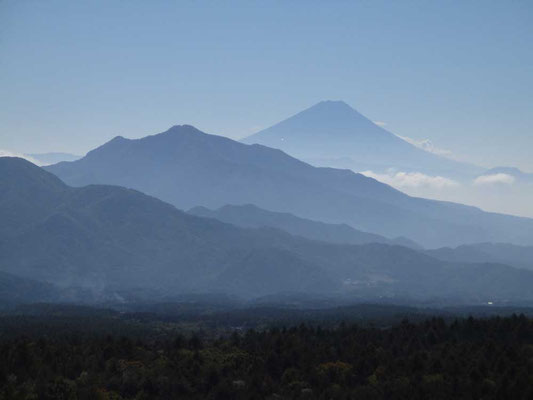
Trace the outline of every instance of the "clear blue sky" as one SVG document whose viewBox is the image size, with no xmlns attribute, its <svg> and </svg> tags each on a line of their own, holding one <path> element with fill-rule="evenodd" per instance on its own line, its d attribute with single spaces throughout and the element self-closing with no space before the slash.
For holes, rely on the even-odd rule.
<svg viewBox="0 0 533 400">
<path fill-rule="evenodd" d="M 533 1 L 248 1 L 48 1 L 0 0 L 0 148 L 23 152 L 65 151 L 81 154 L 115 136 L 139 137 L 165 130 L 173 124 L 190 123 L 205 131 L 239 138 L 270 125 L 321 100 L 342 99 L 373 120 L 386 121 L 388 130 L 417 139 L 431 139 L 436 146 L 451 150 L 456 156 L 485 166 L 514 165 L 533 173 Z"/>
</svg>

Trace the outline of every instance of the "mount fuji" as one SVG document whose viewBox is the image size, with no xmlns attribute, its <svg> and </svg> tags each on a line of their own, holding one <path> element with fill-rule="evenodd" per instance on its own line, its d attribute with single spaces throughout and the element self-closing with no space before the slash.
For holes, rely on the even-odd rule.
<svg viewBox="0 0 533 400">
<path fill-rule="evenodd" d="M 409 172 L 421 172 L 432 175 L 455 176 L 474 176 L 481 173 L 482 169 L 470 164 L 458 162 L 437 154 L 422 149 L 381 127 L 342 101 L 323 101 L 266 129 L 245 138 L 240 141 L 247 144 L 260 144 L 270 147 L 280 149 L 293 156 L 315 165 L 351 169 L 355 171 L 385 171 L 391 168 Z"/>
</svg>

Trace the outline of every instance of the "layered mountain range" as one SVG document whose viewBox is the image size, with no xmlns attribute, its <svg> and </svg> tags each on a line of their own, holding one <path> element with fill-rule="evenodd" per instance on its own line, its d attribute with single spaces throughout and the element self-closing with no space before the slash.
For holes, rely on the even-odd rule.
<svg viewBox="0 0 533 400">
<path fill-rule="evenodd" d="M 464 245 L 453 248 L 448 247 L 424 251 L 426 254 L 444 261 L 457 262 L 484 263 L 498 263 L 510 265 L 515 267 L 533 270 L 533 246 L 518 246 L 506 243 L 476 243 L 478 244 Z"/>
<path fill-rule="evenodd" d="M 260 145 L 248 145 L 223 137 L 204 133 L 191 126 L 183 125 L 173 127 L 162 133 L 135 140 L 117 137 L 74 162 L 62 162 L 45 168 L 70 185 L 111 184 L 138 190 L 184 209 L 201 206 L 213 209 L 229 204 L 252 204 L 271 211 L 291 213 L 299 217 L 335 224 L 345 223 L 357 229 L 391 238 L 406 237 L 426 247 L 458 246 L 464 244 L 483 242 L 502 242 L 526 245 L 533 245 L 533 219 L 484 212 L 479 209 L 459 204 L 411 197 L 375 180 L 348 170 L 314 167 L 292 157 L 281 151 Z"/>
<path fill-rule="evenodd" d="M 254 228 L 269 227 L 279 229 L 294 235 L 316 240 L 341 244 L 358 244 L 379 243 L 403 246 L 416 249 L 422 248 L 415 242 L 403 237 L 389 239 L 382 236 L 357 230 L 346 224 L 329 224 L 297 217 L 289 213 L 274 212 L 263 209 L 251 204 L 241 206 L 233 205 L 227 205 L 214 210 L 203 207 L 195 207 L 187 212 L 191 214 L 203 217 L 214 218 L 227 223 L 247 228 Z"/>
<path fill-rule="evenodd" d="M 278 213 L 262 209 L 252 205 L 237 206 L 233 205 L 228 205 L 215 210 L 210 210 L 204 207 L 196 207 L 188 211 L 190 214 L 217 219 L 224 222 L 243 227 L 268 227 L 280 229 L 297 236 L 333 243 L 344 244 L 357 244 L 380 243 L 403 246 L 417 250 L 434 258 L 445 261 L 457 263 L 495 263 L 504 264 L 519 268 L 533 270 L 533 246 L 519 246 L 506 243 L 478 243 L 458 246 L 454 248 L 448 247 L 424 250 L 416 243 L 405 238 L 388 239 L 381 236 L 359 231 L 345 224 L 328 224 L 296 217 L 287 213 Z"/>
<path fill-rule="evenodd" d="M 267 227 L 257 229 L 243 228 L 211 219 L 187 214 L 162 201 L 131 189 L 105 185 L 92 185 L 74 188 L 67 185 L 53 175 L 20 158 L 0 158 L 0 218 L 3 222 L 0 232 L 0 281 L 15 278 L 21 287 L 39 282 L 47 284 L 39 287 L 48 295 L 49 283 L 60 289 L 78 287 L 94 290 L 143 290 L 162 295 L 181 293 L 223 293 L 251 297 L 286 292 L 321 293 L 339 293 L 360 298 L 437 298 L 457 301 L 532 300 L 533 272 L 498 264 L 478 264 L 445 262 L 405 247 L 377 243 L 361 245 L 336 244 L 295 236 L 281 230 Z"/>
</svg>

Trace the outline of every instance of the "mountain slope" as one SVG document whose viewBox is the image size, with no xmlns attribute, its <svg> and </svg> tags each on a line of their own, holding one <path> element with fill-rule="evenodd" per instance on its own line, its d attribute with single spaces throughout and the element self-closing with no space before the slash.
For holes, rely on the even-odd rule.
<svg viewBox="0 0 533 400">
<path fill-rule="evenodd" d="M 90 152 L 81 160 L 56 164 L 45 168 L 70 185 L 81 186 L 93 183 L 119 185 L 139 190 L 183 209 L 201 206 L 214 209 L 228 204 L 253 204 L 269 210 L 291 213 L 300 217 L 331 223 L 346 223 L 361 230 L 389 237 L 407 237 L 429 248 L 474 243 L 482 241 L 505 242 L 527 245 L 533 244 L 533 220 L 484 212 L 474 207 L 410 197 L 373 179 L 349 171 L 329 168 L 317 168 L 291 157 L 280 151 L 259 145 L 246 145 L 223 137 L 205 134 L 190 126 L 174 126 L 163 133 L 135 140 L 118 137 Z"/>
<path fill-rule="evenodd" d="M 65 287 L 79 286 L 101 289 L 111 286 L 126 288 L 143 287 L 182 291 L 199 291 L 214 290 L 218 275 L 228 266 L 237 264 L 254 252 L 256 247 L 275 246 L 277 242 L 285 242 L 286 234 L 259 231 L 255 234 L 214 220 L 195 217 L 182 212 L 170 205 L 135 191 L 118 187 L 95 185 L 79 188 L 69 188 L 52 175 L 22 159 L 0 158 L 0 187 L 7 189 L 0 192 L 1 210 L 16 226 L 20 220 L 20 228 L 12 231 L 6 230 L 0 235 L 0 270 L 20 276 L 49 282 Z M 32 203 L 39 204 L 42 198 L 55 200 L 41 206 L 38 213 L 28 216 L 18 211 L 17 203 L 21 210 L 31 209 Z M 290 265 L 281 255 L 276 262 L 286 266 L 290 275 Z M 285 284 L 289 286 L 302 283 L 288 280 Z M 20 203 L 17 193 L 26 199 Z M 39 185 L 48 181 L 51 185 Z M 33 195 L 26 198 L 28 191 Z"/>
<path fill-rule="evenodd" d="M 0 271 L 0 305 L 11 305 L 19 303 L 26 303 L 48 301 L 56 301 L 61 300 L 60 291 L 52 285 L 45 283 L 23 278 Z"/>
<path fill-rule="evenodd" d="M 449 247 L 431 250 L 427 250 L 425 253 L 435 258 L 446 261 L 453 262 L 484 263 L 498 263 L 510 265 L 519 268 L 533 270 L 533 246 L 518 246 L 510 244 L 500 243 L 477 243 L 479 244 L 464 245 L 453 248 Z"/>
<path fill-rule="evenodd" d="M 19 158 L 0 157 L 1 174 L 0 181 L 0 236 L 20 232 L 37 219 L 43 218 L 60 200 L 68 188 L 62 181 L 52 174 L 35 173 L 35 165 Z"/>
<path fill-rule="evenodd" d="M 342 244 L 357 244 L 380 243 L 395 245 L 401 245 L 415 249 L 420 248 L 416 243 L 405 238 L 389 239 L 382 236 L 356 230 L 348 225 L 344 224 L 328 224 L 321 222 L 300 218 L 288 213 L 279 213 L 265 210 L 249 204 L 244 206 L 227 205 L 215 210 L 211 210 L 204 207 L 195 207 L 187 212 L 191 214 L 203 217 L 214 218 L 224 222 L 243 227 L 250 228 L 270 227 L 280 229 L 294 235 L 304 237 L 309 239 Z"/>
<path fill-rule="evenodd" d="M 367 170 L 382 171 L 393 168 L 403 171 L 422 171 L 426 173 L 450 176 L 461 174 L 474 174 L 482 170 L 474 166 L 457 162 L 423 150 L 409 143 L 374 123 L 342 101 L 323 101 L 266 129 L 245 138 L 242 142 L 248 144 L 260 144 L 282 150 L 293 156 L 319 165 L 349 168 L 355 171 L 363 171 Z"/>
<path fill-rule="evenodd" d="M 131 189 L 100 185 L 72 188 L 64 185 L 49 173 L 22 159 L 0 158 L 0 199 L 0 204 L 11 212 L 7 214 L 15 224 L 20 220 L 23 227 L 12 232 L 4 231 L 0 236 L 0 271 L 30 279 L 52 283 L 64 288 L 77 287 L 110 293 L 115 289 L 150 293 L 150 297 L 196 292 L 214 292 L 253 297 L 275 294 L 279 292 L 340 293 L 365 299 L 378 297 L 445 298 L 452 301 L 484 301 L 490 294 L 490 299 L 533 300 L 530 288 L 533 283 L 533 273 L 505 266 L 456 264 L 443 262 L 404 247 L 379 244 L 361 245 L 339 245 L 300 238 L 272 228 L 243 229 L 208 218 L 202 218 L 187 214 L 164 202 Z M 42 197 L 49 200 L 31 219 L 17 211 L 17 193 L 24 195 L 30 192 L 34 195 L 21 202 L 22 211 L 31 208 L 32 198 L 37 205 Z"/>
</svg>

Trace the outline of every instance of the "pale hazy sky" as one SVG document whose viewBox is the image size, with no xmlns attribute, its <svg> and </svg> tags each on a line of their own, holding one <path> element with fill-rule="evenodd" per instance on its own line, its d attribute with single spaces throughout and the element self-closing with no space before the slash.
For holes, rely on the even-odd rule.
<svg viewBox="0 0 533 400">
<path fill-rule="evenodd" d="M 82 154 L 115 136 L 138 137 L 160 132 L 175 124 L 192 124 L 205 131 L 239 138 L 270 125 L 324 99 L 342 99 L 373 120 L 385 122 L 390 131 L 419 140 L 428 138 L 438 147 L 451 151 L 456 157 L 486 166 L 513 165 L 533 173 L 533 1 L 250 1 L 42 1 L 0 0 L 0 148 L 21 152 L 63 151 Z"/>
</svg>

